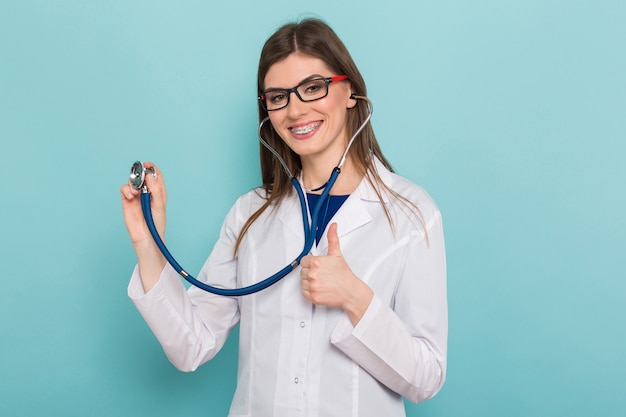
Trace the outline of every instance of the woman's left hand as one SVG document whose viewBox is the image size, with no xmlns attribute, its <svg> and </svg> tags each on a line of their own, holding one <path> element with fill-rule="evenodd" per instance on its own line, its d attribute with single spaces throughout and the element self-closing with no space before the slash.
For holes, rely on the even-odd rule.
<svg viewBox="0 0 626 417">
<path fill-rule="evenodd" d="M 301 261 L 301 287 L 303 296 L 312 303 L 329 307 L 340 307 L 345 310 L 354 325 L 358 323 L 367 309 L 373 297 L 373 291 L 364 282 L 354 275 L 343 257 L 337 232 L 337 223 L 332 223 L 329 228 L 327 235 L 328 239 L 328 254 L 324 256 L 305 256 Z"/>
</svg>

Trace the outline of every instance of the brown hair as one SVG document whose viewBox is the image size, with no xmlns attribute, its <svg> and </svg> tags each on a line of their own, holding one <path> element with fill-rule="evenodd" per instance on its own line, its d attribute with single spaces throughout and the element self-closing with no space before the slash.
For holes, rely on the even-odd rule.
<svg viewBox="0 0 626 417">
<path fill-rule="evenodd" d="M 318 19 L 306 19 L 299 22 L 289 23 L 279 28 L 266 42 L 262 50 L 259 62 L 257 85 L 259 96 L 265 89 L 264 83 L 265 77 L 271 66 L 296 52 L 320 59 L 337 75 L 347 75 L 356 96 L 367 96 L 365 83 L 348 50 L 332 29 L 324 22 Z M 243 237 L 253 222 L 269 207 L 280 202 L 293 192 L 290 178 L 275 157 L 264 146 L 260 144 L 260 162 L 265 202 L 245 223 L 239 236 L 235 248 L 235 254 Z M 370 123 L 368 123 L 350 148 L 349 155 L 359 173 L 365 175 L 383 201 L 378 188 L 383 187 L 393 195 L 398 195 L 383 184 L 373 167 L 372 155 L 379 159 L 388 170 L 393 171 L 391 166 L 382 153 Z M 260 132 L 265 141 L 280 155 L 293 175 L 298 178 L 302 168 L 300 157 L 288 147 L 269 123 L 265 123 Z M 352 136 L 365 120 L 369 113 L 364 101 L 359 101 L 357 105 L 348 111 L 346 123 L 348 127 L 348 137 Z M 268 114 L 259 103 L 259 122 L 265 119 Z M 391 223 L 391 218 L 385 206 L 386 213 Z"/>
</svg>

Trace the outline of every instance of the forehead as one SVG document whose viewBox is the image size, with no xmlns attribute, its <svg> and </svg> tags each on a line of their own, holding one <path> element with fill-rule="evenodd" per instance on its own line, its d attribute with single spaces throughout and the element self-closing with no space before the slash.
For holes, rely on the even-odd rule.
<svg viewBox="0 0 626 417">
<path fill-rule="evenodd" d="M 273 64 L 269 69 L 264 80 L 265 88 L 289 88 L 296 85 L 309 76 L 313 75 L 332 76 L 331 71 L 324 61 L 318 58 L 296 52 L 291 54 L 286 58 Z"/>
</svg>

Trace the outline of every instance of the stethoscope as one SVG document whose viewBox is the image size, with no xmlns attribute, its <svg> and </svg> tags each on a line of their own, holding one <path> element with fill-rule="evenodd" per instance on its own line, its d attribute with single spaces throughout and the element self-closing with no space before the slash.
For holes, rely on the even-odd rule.
<svg viewBox="0 0 626 417">
<path fill-rule="evenodd" d="M 298 256 L 288 265 L 271 276 L 250 286 L 234 289 L 227 289 L 215 287 L 202 282 L 193 277 L 181 267 L 171 254 L 162 240 L 155 226 L 150 205 L 150 192 L 145 183 L 145 178 L 147 174 L 156 176 L 156 172 L 153 168 L 145 167 L 141 161 L 137 161 L 132 165 L 129 178 L 129 185 L 135 189 L 141 189 L 140 200 L 145 221 L 156 244 L 168 262 L 180 276 L 193 285 L 205 291 L 218 295 L 235 297 L 252 294 L 265 289 L 276 283 L 287 275 L 299 265 L 302 258 L 309 253 L 314 243 L 319 214 L 325 203 L 347 157 L 348 152 L 355 139 L 365 127 L 371 118 L 373 111 L 372 102 L 366 96 L 357 96 L 353 94 L 350 98 L 366 100 L 369 112 L 365 120 L 351 138 L 338 164 L 333 170 L 326 184 L 319 188 L 323 190 L 311 213 L 311 222 L 309 219 L 304 192 L 298 180 L 293 175 L 282 158 L 262 137 L 261 130 L 264 124 L 269 120 L 269 116 L 265 117 L 259 125 L 258 132 L 259 140 L 278 160 L 287 174 L 298 195 L 302 212 L 305 241 L 304 247 Z"/>
</svg>

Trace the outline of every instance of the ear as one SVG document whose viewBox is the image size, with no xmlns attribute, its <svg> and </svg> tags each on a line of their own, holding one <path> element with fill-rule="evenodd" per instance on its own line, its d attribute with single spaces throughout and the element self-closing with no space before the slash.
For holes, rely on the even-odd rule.
<svg viewBox="0 0 626 417">
<path fill-rule="evenodd" d="M 356 106 L 357 102 L 356 94 L 355 94 L 352 90 L 347 104 L 347 108 L 350 109 L 354 108 Z"/>
<path fill-rule="evenodd" d="M 346 89 L 346 93 L 348 94 L 348 100 L 346 106 L 346 108 L 350 109 L 354 108 L 357 104 L 357 100 L 355 96 L 356 94 L 351 82 L 350 83 L 348 79 L 348 85 Z"/>
</svg>

